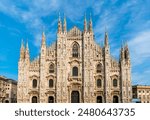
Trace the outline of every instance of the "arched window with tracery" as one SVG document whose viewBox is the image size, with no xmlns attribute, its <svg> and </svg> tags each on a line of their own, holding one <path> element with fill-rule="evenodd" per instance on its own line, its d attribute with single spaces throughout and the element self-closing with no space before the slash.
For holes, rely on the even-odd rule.
<svg viewBox="0 0 150 120">
<path fill-rule="evenodd" d="M 37 87 L 37 80 L 35 78 L 32 82 L 32 87 L 35 88 Z"/>
<path fill-rule="evenodd" d="M 51 64 L 49 67 L 49 73 L 54 73 L 54 64 Z"/>
<path fill-rule="evenodd" d="M 101 73 L 102 71 L 102 64 L 101 63 L 97 65 L 97 73 Z"/>
<path fill-rule="evenodd" d="M 72 57 L 77 57 L 75 58 L 79 57 L 79 46 L 76 42 L 73 46 L 72 51 Z"/>
<path fill-rule="evenodd" d="M 52 88 L 53 86 L 53 80 L 51 78 L 49 81 L 49 87 Z"/>
<path fill-rule="evenodd" d="M 74 66 L 76 67 L 73 67 L 72 72 L 73 77 L 74 76 L 78 76 L 78 67 Z"/>
<path fill-rule="evenodd" d="M 118 86 L 118 82 L 117 79 L 114 79 L 113 82 L 113 87 L 117 87 Z"/>
<path fill-rule="evenodd" d="M 102 86 L 101 79 L 97 79 L 97 87 L 101 87 Z"/>
</svg>

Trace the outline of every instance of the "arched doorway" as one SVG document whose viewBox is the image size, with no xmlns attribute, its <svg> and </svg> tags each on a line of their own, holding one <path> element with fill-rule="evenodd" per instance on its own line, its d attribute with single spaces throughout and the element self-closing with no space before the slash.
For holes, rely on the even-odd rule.
<svg viewBox="0 0 150 120">
<path fill-rule="evenodd" d="M 53 96 L 49 96 L 48 101 L 48 103 L 54 103 L 54 97 Z"/>
<path fill-rule="evenodd" d="M 119 99 L 118 96 L 113 96 L 113 103 L 119 103 Z"/>
<path fill-rule="evenodd" d="M 9 103 L 9 100 L 5 100 L 5 103 Z"/>
<path fill-rule="evenodd" d="M 97 96 L 97 103 L 102 103 L 102 96 Z"/>
<path fill-rule="evenodd" d="M 37 103 L 37 98 L 38 97 L 34 96 L 32 98 L 32 103 Z"/>
<path fill-rule="evenodd" d="M 78 91 L 72 91 L 71 96 L 71 103 L 79 103 L 80 102 L 80 98 L 79 93 Z"/>
</svg>

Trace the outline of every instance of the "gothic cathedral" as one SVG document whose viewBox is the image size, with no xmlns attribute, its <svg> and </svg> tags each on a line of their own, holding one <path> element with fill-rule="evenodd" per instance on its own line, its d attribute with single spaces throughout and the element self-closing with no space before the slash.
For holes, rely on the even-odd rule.
<svg viewBox="0 0 150 120">
<path fill-rule="evenodd" d="M 131 68 L 129 52 L 128 45 L 123 45 L 120 51 L 120 57 L 118 61 L 113 58 L 110 54 L 110 50 L 108 36 L 107 32 L 105 32 L 104 39 L 104 46 L 102 47 L 96 44 L 94 40 L 94 35 L 92 25 L 92 19 L 90 18 L 88 24 L 85 16 L 84 23 L 84 28 L 82 32 L 75 26 L 67 32 L 67 25 L 66 18 L 64 18 L 63 24 L 60 18 L 58 20 L 58 26 L 57 39 L 55 43 L 48 47 L 46 45 L 46 39 L 43 31 L 42 38 L 40 55 L 32 61 L 30 61 L 30 57 L 28 45 L 28 42 L 25 48 L 23 42 L 20 50 L 20 57 L 18 65 L 18 77 L 17 100 L 18 103 L 127 103 L 131 102 L 132 97 L 131 76 Z"/>
</svg>

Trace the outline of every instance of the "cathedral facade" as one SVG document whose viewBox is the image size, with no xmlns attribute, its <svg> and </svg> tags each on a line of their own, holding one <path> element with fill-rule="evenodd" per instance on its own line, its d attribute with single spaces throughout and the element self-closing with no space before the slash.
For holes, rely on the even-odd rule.
<svg viewBox="0 0 150 120">
<path fill-rule="evenodd" d="M 92 25 L 92 21 L 91 17 L 88 23 L 85 17 L 84 22 L 83 31 L 80 30 L 75 26 L 67 32 L 67 23 L 65 17 L 62 24 L 60 17 L 58 20 L 58 24 L 57 39 L 55 43 L 48 47 L 47 48 L 46 41 L 46 37 L 43 31 L 42 37 L 40 55 L 31 62 L 30 57 L 28 43 L 25 48 L 22 42 L 20 53 L 20 58 L 18 64 L 18 75 L 17 98 L 17 102 L 22 103 L 85 103 L 126 103 L 131 102 L 132 97 L 131 76 L 131 68 L 129 50 L 127 45 L 122 46 L 120 52 L 120 56 L 119 60 L 116 60 L 111 56 L 110 51 L 109 41 L 107 32 L 105 32 L 104 39 L 104 46 L 102 47 L 95 43 L 94 35 Z"/>
</svg>

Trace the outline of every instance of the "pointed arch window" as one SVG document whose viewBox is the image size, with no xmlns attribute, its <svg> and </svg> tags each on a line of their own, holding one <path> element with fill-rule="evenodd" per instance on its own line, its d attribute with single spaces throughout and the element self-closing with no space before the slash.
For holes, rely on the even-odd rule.
<svg viewBox="0 0 150 120">
<path fill-rule="evenodd" d="M 97 65 L 97 73 L 101 73 L 102 71 L 102 64 L 101 63 Z"/>
<path fill-rule="evenodd" d="M 118 82 L 117 79 L 114 79 L 113 82 L 113 87 L 117 87 L 118 86 Z"/>
<path fill-rule="evenodd" d="M 35 78 L 32 82 L 33 89 L 34 88 L 38 87 L 37 86 L 37 80 Z"/>
<path fill-rule="evenodd" d="M 53 86 L 53 80 L 51 78 L 49 81 L 49 87 L 52 88 Z"/>
<path fill-rule="evenodd" d="M 98 79 L 97 82 L 97 87 L 101 87 L 102 86 L 101 79 Z"/>
<path fill-rule="evenodd" d="M 54 73 L 54 64 L 51 64 L 49 67 L 49 73 Z"/>
<path fill-rule="evenodd" d="M 78 67 L 73 67 L 72 72 L 73 77 L 74 76 L 78 76 Z"/>
<path fill-rule="evenodd" d="M 73 46 L 72 51 L 72 57 L 77 57 L 75 58 L 79 57 L 79 46 L 76 42 Z"/>
</svg>

